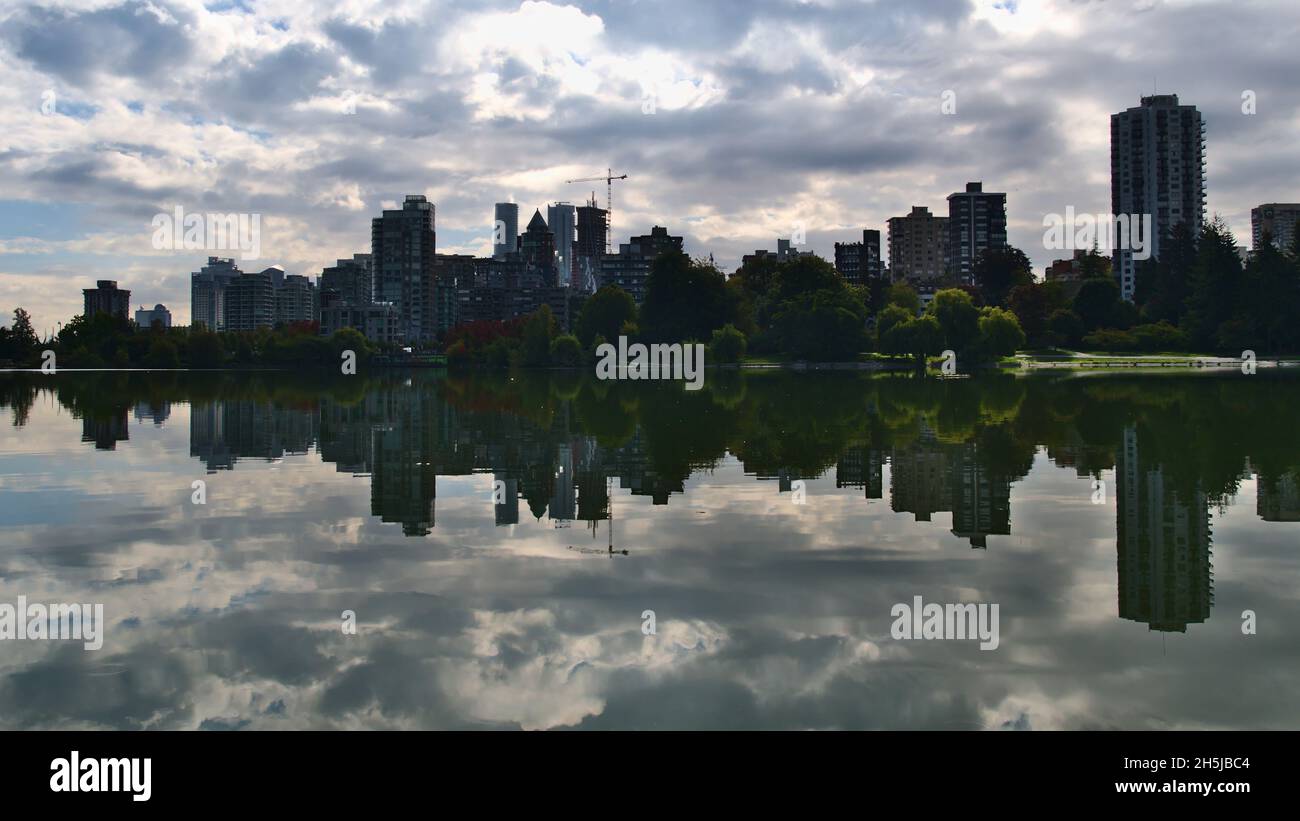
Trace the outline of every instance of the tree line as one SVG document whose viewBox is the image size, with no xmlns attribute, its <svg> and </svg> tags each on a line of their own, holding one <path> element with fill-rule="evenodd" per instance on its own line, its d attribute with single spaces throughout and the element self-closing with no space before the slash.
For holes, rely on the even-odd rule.
<svg viewBox="0 0 1300 821">
<path fill-rule="evenodd" d="M 215 332 L 199 327 L 163 327 L 159 322 L 147 329 L 139 329 L 127 319 L 100 312 L 90 318 L 75 316 L 50 339 L 40 342 L 33 328 L 29 313 L 18 307 L 11 328 L 0 328 L 0 366 L 38 367 L 43 364 L 43 351 L 53 351 L 58 368 L 97 369 L 101 368 L 210 369 L 233 367 L 338 367 L 344 350 L 352 350 L 362 362 L 377 351 L 358 330 L 345 328 L 328 337 L 320 336 L 317 323 L 299 322 L 247 332 Z"/>
</svg>

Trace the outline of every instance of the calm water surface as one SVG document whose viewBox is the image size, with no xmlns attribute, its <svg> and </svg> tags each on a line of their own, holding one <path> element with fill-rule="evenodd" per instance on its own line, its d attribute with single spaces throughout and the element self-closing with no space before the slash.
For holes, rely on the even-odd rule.
<svg viewBox="0 0 1300 821">
<path fill-rule="evenodd" d="M 108 636 L 98 652 L 71 641 L 0 641 L 0 728 L 1300 728 L 1300 425 L 1300 377 L 1260 374 L 1040 376 L 940 380 L 891 375 L 710 372 L 697 394 L 677 384 L 603 383 L 573 374 L 447 376 L 431 372 L 317 380 L 293 374 L 0 373 L 0 601 L 103 602 Z M 908 641 L 891 638 L 892 606 L 922 600 L 999 604 L 1000 646 L 988 652 L 971 641 Z M 356 635 L 340 628 L 345 610 L 356 613 Z M 1243 634 L 1243 611 L 1255 613 L 1256 634 Z M 196 480 L 205 483 L 206 504 L 193 504 Z"/>
</svg>

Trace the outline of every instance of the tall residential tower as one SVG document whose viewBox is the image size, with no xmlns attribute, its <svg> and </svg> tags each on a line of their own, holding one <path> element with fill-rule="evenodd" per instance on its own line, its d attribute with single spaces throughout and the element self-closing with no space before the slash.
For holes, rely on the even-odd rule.
<svg viewBox="0 0 1300 821">
<path fill-rule="evenodd" d="M 431 341 L 436 337 L 435 261 L 436 243 L 434 206 L 422 195 L 407 195 L 400 210 L 384 210 L 381 217 L 372 219 L 372 262 L 374 298 L 376 302 L 391 303 L 397 307 L 398 335 L 407 345 Z"/>
<path fill-rule="evenodd" d="M 1198 235 L 1204 224 L 1205 198 L 1205 154 L 1204 123 L 1201 113 L 1192 105 L 1180 105 L 1177 95 L 1157 95 L 1141 98 L 1141 105 L 1111 116 L 1111 164 L 1112 214 L 1132 217 L 1151 216 L 1152 237 L 1145 238 L 1151 256 L 1158 259 L 1162 242 L 1179 222 L 1186 223 L 1193 235 Z M 1137 262 L 1131 250 L 1116 247 L 1113 266 L 1124 300 L 1133 301 L 1136 285 Z"/>
</svg>

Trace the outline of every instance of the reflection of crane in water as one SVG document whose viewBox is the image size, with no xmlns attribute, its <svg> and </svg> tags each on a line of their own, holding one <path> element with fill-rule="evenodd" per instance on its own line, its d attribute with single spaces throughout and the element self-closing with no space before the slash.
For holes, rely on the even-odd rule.
<svg viewBox="0 0 1300 821">
<path fill-rule="evenodd" d="M 606 479 L 607 486 L 606 490 L 609 509 L 608 526 L 608 540 L 607 551 L 602 551 L 611 558 L 616 555 L 629 556 L 629 551 L 625 549 L 620 551 L 613 548 L 614 531 L 614 508 L 613 477 L 611 476 Z M 570 545 L 568 549 L 581 553 L 590 555 L 603 553 L 596 548 L 576 548 Z M 596 521 L 592 521 L 593 541 L 595 537 Z"/>
</svg>

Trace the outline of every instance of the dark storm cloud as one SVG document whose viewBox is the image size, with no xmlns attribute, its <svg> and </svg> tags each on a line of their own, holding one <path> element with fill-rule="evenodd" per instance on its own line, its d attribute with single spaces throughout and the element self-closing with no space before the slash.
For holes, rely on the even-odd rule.
<svg viewBox="0 0 1300 821">
<path fill-rule="evenodd" d="M 349 58 L 370 68 L 373 80 L 378 87 L 390 87 L 422 72 L 426 64 L 425 56 L 436 38 L 452 24 L 447 15 L 441 15 L 436 26 L 419 21 L 406 19 L 387 21 L 375 29 L 338 18 L 330 19 L 322 27 L 325 34 L 333 40 Z"/>
<path fill-rule="evenodd" d="M 323 82 L 339 69 L 338 56 L 327 49 L 303 42 L 294 42 L 272 53 L 254 57 L 245 63 L 243 59 L 229 59 L 216 67 L 215 72 L 225 77 L 213 84 L 213 94 L 218 99 L 225 99 L 259 108 L 272 108 L 309 99 L 319 93 Z"/>
<path fill-rule="evenodd" d="M 80 200 L 88 191 L 94 191 L 101 200 L 108 200 L 116 204 L 145 202 L 187 195 L 191 191 L 171 185 L 144 186 L 133 180 L 123 179 L 106 172 L 103 155 L 110 152 L 86 152 L 68 151 L 51 158 L 50 164 L 28 172 L 24 176 L 37 192 L 50 199 Z M 123 213 L 119 206 L 118 213 Z"/>
</svg>

